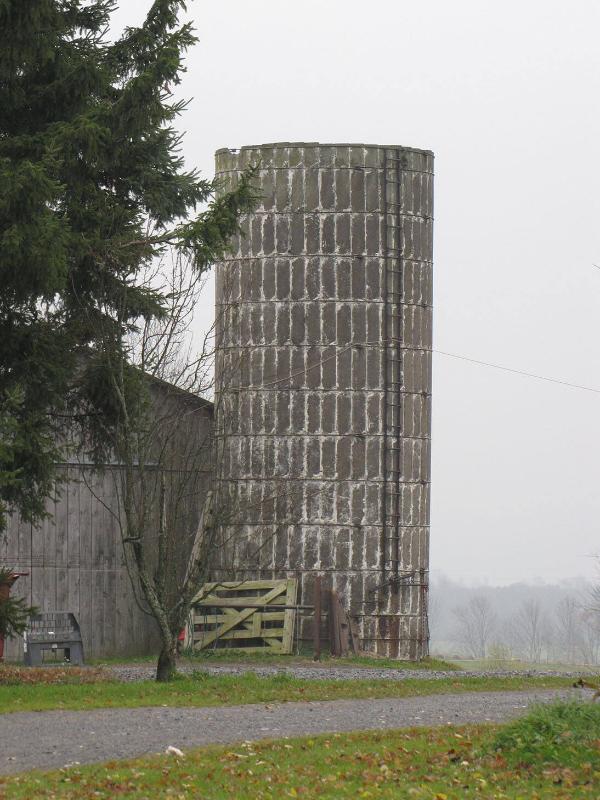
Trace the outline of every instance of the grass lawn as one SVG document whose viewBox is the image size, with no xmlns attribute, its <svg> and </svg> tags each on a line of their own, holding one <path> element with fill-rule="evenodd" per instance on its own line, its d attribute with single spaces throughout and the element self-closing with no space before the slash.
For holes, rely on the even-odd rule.
<svg viewBox="0 0 600 800">
<path fill-rule="evenodd" d="M 22 711 L 41 711 L 55 709 L 74 710 L 113 707 L 174 706 L 214 706 L 253 703 L 396 697 L 477 691 L 517 690 L 567 687 L 572 684 L 570 680 L 556 677 L 462 678 L 458 672 L 455 677 L 436 680 L 411 679 L 402 681 L 386 680 L 309 680 L 297 679 L 285 674 L 263 677 L 250 673 L 239 675 L 212 675 L 198 671 L 192 676 L 181 677 L 169 684 L 160 684 L 153 681 L 126 683 L 99 679 L 95 682 L 78 683 L 77 672 L 70 678 L 67 670 L 63 683 L 20 683 L 16 678 L 10 683 L 2 685 L 2 672 L 0 669 L 0 711 L 4 713 Z"/>
<path fill-rule="evenodd" d="M 587 665 L 574 665 L 549 662 L 533 662 L 521 661 L 517 659 L 502 659 L 488 658 L 490 659 L 468 660 L 453 659 L 449 663 L 452 667 L 463 670 L 470 671 L 500 670 L 513 671 L 568 671 L 597 673 L 599 668 Z"/>
<path fill-rule="evenodd" d="M 216 800 L 230 798 L 238 800 L 272 798 L 410 798 L 426 800 L 461 800 L 465 798 L 548 799 L 597 798 L 600 785 L 600 708 L 587 704 L 565 704 L 532 712 L 528 718 L 499 728 L 488 726 L 358 733 L 205 748 L 187 753 L 184 757 L 156 756 L 83 768 L 78 767 L 44 774 L 36 772 L 0 780 L 0 797 L 6 800 L 37 798 L 164 798 Z"/>
</svg>

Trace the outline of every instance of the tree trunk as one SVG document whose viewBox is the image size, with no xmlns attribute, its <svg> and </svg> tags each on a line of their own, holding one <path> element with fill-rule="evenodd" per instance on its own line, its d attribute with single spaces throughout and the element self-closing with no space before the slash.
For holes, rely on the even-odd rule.
<svg viewBox="0 0 600 800">
<path fill-rule="evenodd" d="M 164 643 L 159 656 L 157 665 L 156 680 L 159 682 L 166 682 L 171 681 L 175 677 L 176 671 L 177 641 L 174 636 L 167 646 Z"/>
</svg>

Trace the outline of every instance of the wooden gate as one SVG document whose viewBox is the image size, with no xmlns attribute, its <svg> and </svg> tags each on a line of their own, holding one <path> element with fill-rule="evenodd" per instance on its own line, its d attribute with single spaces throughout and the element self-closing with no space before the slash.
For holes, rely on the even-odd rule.
<svg viewBox="0 0 600 800">
<path fill-rule="evenodd" d="M 286 580 L 229 582 L 205 584 L 193 601 L 192 617 L 186 643 L 199 651 L 211 647 L 215 649 L 240 648 L 247 652 L 265 652 L 287 654 L 292 653 L 297 585 L 297 579 Z"/>
</svg>

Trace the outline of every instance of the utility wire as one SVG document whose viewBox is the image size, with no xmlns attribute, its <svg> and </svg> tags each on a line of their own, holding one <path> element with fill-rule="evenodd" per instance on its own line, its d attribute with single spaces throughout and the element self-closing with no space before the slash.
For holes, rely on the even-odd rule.
<svg viewBox="0 0 600 800">
<path fill-rule="evenodd" d="M 445 356 L 475 364 L 492 368 L 551 383 L 562 385 L 567 387 L 600 394 L 600 389 L 585 386 L 554 378 L 552 378 L 509 367 L 464 356 L 457 354 L 432 348 L 432 352 Z"/>
<path fill-rule="evenodd" d="M 600 394 L 600 389 L 594 388 L 573 383 L 559 379 L 539 375 L 522 370 L 516 369 L 497 364 L 476 359 L 453 353 L 432 348 L 431 352 L 478 365 L 484 366 L 515 374 L 576 389 Z M 600 270 L 600 265 L 594 263 L 591 265 Z"/>
</svg>

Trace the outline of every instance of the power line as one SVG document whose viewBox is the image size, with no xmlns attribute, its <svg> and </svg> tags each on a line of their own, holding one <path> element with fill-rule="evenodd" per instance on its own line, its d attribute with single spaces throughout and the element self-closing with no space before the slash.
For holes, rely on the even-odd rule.
<svg viewBox="0 0 600 800">
<path fill-rule="evenodd" d="M 488 367 L 515 374 L 576 389 L 600 394 L 600 389 L 585 386 L 558 379 L 540 375 L 517 369 L 512 368 L 497 364 L 476 359 L 453 353 L 432 348 L 432 352 L 445 356 L 475 364 Z"/>
</svg>

